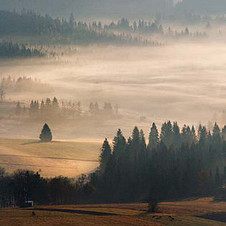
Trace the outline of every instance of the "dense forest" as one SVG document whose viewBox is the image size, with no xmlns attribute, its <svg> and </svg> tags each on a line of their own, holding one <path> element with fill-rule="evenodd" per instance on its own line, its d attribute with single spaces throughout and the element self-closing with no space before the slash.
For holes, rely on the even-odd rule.
<svg viewBox="0 0 226 226">
<path fill-rule="evenodd" d="M 226 199 L 226 192 L 225 188 L 226 180 L 226 125 L 221 131 L 217 124 L 215 124 L 212 132 L 208 131 L 205 126 L 200 125 L 197 132 L 194 127 L 184 126 L 181 131 L 176 122 L 172 124 L 170 121 L 163 124 L 160 135 L 154 122 L 149 135 L 149 142 L 146 144 L 143 131 L 135 127 L 132 136 L 127 140 L 119 129 L 113 141 L 113 146 L 112 148 L 106 138 L 103 144 L 100 156 L 100 165 L 96 171 L 88 175 L 81 175 L 77 180 L 64 177 L 58 177 L 46 179 L 40 176 L 40 174 L 31 171 L 19 170 L 10 175 L 6 173 L 3 168 L 0 171 L 0 207 L 13 206 L 22 206 L 27 200 L 33 200 L 37 204 L 65 204 L 88 203 L 127 202 L 138 202 L 142 201 L 174 199 L 189 197 L 197 197 L 202 196 L 215 195 L 216 199 Z"/>
<path fill-rule="evenodd" d="M 31 10 L 43 15 L 47 14 L 56 17 L 65 17 L 69 18 L 70 14 L 74 13 L 75 17 L 83 20 L 88 17 L 94 19 L 102 19 L 107 18 L 116 19 L 126 17 L 131 19 L 148 18 L 152 18 L 157 17 L 166 20 L 173 18 L 177 20 L 177 22 L 181 22 L 181 16 L 186 17 L 186 22 L 199 21 L 201 16 L 206 16 L 220 14 L 224 15 L 226 4 L 224 0 L 175 0 L 142 0 L 138 1 L 134 0 L 122 0 L 124 1 L 116 0 L 113 1 L 109 0 L 60 0 L 41 0 L 37 1 L 33 0 L 0 0 L 1 10 L 14 10 L 18 12 L 24 9 Z M 53 3 L 55 7 L 52 7 Z"/>
<path fill-rule="evenodd" d="M 75 13 L 76 17 L 84 18 L 88 16 L 93 18 L 101 15 L 105 18 L 122 17 L 124 16 L 132 18 L 139 18 L 142 16 L 148 17 L 152 16 L 156 16 L 156 14 L 162 15 L 163 17 L 175 13 L 180 13 L 207 14 L 205 15 L 211 14 L 224 13 L 226 8 L 226 4 L 224 0 L 179 0 L 142 0 L 138 1 L 130 0 L 125 0 L 121 1 L 117 0 L 113 1 L 109 0 L 73 0 L 75 1 L 67 0 L 41 0 L 37 1 L 33 0 L 0 0 L 1 8 L 4 10 L 15 10 L 19 11 L 24 8 L 28 9 L 33 10 L 39 13 L 49 14 L 53 16 L 61 16 L 68 17 L 72 11 Z M 54 7 L 52 7 L 54 1 Z"/>
<path fill-rule="evenodd" d="M 4 42 L 0 42 L 0 58 L 9 58 L 26 57 L 42 57 L 46 55 L 40 50 L 39 49 L 26 47 L 25 45 L 20 45 L 16 43 L 8 42 L 2 41 Z"/>
<path fill-rule="evenodd" d="M 20 13 L 4 11 L 0 11 L 0 37 L 2 36 L 11 35 L 15 36 L 16 35 L 21 36 L 21 35 L 29 37 L 30 36 L 34 37 L 35 36 L 42 37 L 42 40 L 48 41 L 60 43 L 65 44 L 63 43 L 84 44 L 101 43 L 124 44 L 147 44 L 147 40 L 142 40 L 140 37 L 139 39 L 128 34 L 116 34 L 108 32 L 103 29 L 97 30 L 95 24 L 88 24 L 85 22 L 77 21 L 76 22 L 72 13 L 69 20 L 57 18 L 55 19 L 47 15 L 46 16 L 42 16 L 30 11 L 24 10 Z M 155 43 L 149 42 L 150 45 Z"/>
<path fill-rule="evenodd" d="M 152 41 L 152 39 L 159 40 L 160 37 L 181 38 L 195 38 L 206 37 L 208 32 L 211 28 L 210 19 L 204 21 L 204 27 L 205 31 L 201 30 L 192 31 L 186 26 L 181 29 L 175 28 L 168 25 L 165 27 L 162 20 L 156 18 L 148 20 L 141 19 L 137 20 L 130 20 L 124 17 L 119 20 L 106 23 L 99 21 L 86 22 L 82 21 L 76 21 L 73 14 L 70 15 L 69 19 L 58 18 L 53 18 L 47 15 L 45 16 L 38 15 L 31 11 L 24 10 L 20 13 L 4 11 L 0 11 L 0 37 L 5 38 L 9 36 L 14 38 L 22 36 L 27 38 L 30 41 L 29 37 L 39 37 L 32 40 L 33 44 L 73 44 L 103 44 L 136 45 L 160 46 L 164 45 L 160 41 Z M 6 54 L 17 55 L 24 55 L 29 56 L 29 52 L 32 55 L 42 55 L 45 54 L 36 49 L 25 49 L 24 45 L 20 47 L 18 44 L 13 44 L 4 42 L 4 46 L 11 49 Z M 188 21 L 197 20 L 201 21 L 201 17 L 191 15 Z M 49 55 L 55 56 L 57 54 L 53 52 Z M 157 39 L 152 35 L 159 35 Z"/>
<path fill-rule="evenodd" d="M 124 16 L 128 17 L 139 18 L 142 16 L 149 17 L 155 15 L 157 11 L 157 13 L 165 13 L 173 8 L 173 0 L 138 0 L 140 1 L 132 0 L 113 0 L 115 1 L 109 0 L 38 0 L 40 1 L 32 0 L 0 0 L 0 5 L 3 10 L 15 10 L 20 11 L 25 8 L 26 9 L 33 10 L 38 13 L 47 14 L 54 16 L 69 17 L 70 13 L 74 13 L 78 17 L 83 19 L 88 17 L 91 18 L 100 18 L 100 14 L 102 18 L 119 18 Z"/>
<path fill-rule="evenodd" d="M 143 130 L 139 131 L 137 127 L 134 128 L 132 136 L 127 140 L 119 129 L 113 141 L 113 146 L 112 150 L 106 138 L 104 142 L 100 159 L 100 166 L 98 170 L 90 176 L 90 184 L 96 188 L 94 196 L 96 201 L 109 202 L 134 202 L 143 201 L 151 199 L 163 200 L 173 198 L 213 195 L 226 181 L 226 125 L 221 131 L 218 125 L 215 124 L 212 132 L 208 131 L 205 126 L 200 125 L 197 134 L 194 127 L 184 126 L 181 131 L 176 122 L 172 124 L 170 121 L 163 124 L 160 135 L 154 122 L 149 137 L 148 144 L 146 144 Z"/>
</svg>

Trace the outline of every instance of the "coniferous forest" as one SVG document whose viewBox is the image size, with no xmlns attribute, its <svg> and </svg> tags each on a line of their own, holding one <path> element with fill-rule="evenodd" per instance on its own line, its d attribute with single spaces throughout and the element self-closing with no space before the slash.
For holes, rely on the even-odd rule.
<svg viewBox="0 0 226 226">
<path fill-rule="evenodd" d="M 123 44 L 146 44 L 148 41 L 135 38 L 130 35 L 126 34 L 117 34 L 106 32 L 103 28 L 101 23 L 97 24 L 89 24 L 85 22 L 76 21 L 72 13 L 69 20 L 60 18 L 53 18 L 47 15 L 43 16 L 33 13 L 35 12 L 23 10 L 21 13 L 5 11 L 0 11 L 0 36 L 10 35 L 17 36 L 23 36 L 27 37 L 32 36 L 42 37 L 42 39 L 38 39 L 38 43 L 45 43 L 76 44 L 85 44 L 100 43 Z M 159 45 L 159 43 L 150 43 L 148 44 L 155 45 Z"/>
<path fill-rule="evenodd" d="M 217 124 L 215 124 L 212 132 L 208 131 L 205 126 L 200 125 L 196 133 L 194 127 L 184 126 L 181 131 L 176 122 L 172 124 L 170 121 L 163 124 L 160 134 L 154 122 L 147 143 L 146 143 L 143 131 L 135 127 L 131 136 L 127 141 L 119 129 L 113 141 L 112 149 L 107 139 L 104 141 L 100 158 L 100 166 L 98 170 L 90 176 L 92 185 L 97 188 L 95 194 L 96 200 L 101 200 L 104 202 L 129 202 L 146 201 L 152 199 L 161 200 L 194 196 L 204 196 L 213 195 L 220 187 L 226 179 L 226 166 L 224 160 L 226 153 L 226 126 L 221 131 Z"/>
<path fill-rule="evenodd" d="M 35 48 L 31 48 L 27 47 L 24 45 L 20 45 L 16 43 L 8 42 L 0 42 L 0 58 L 9 58 L 26 57 L 43 57 L 45 54 L 41 51 Z"/>
</svg>

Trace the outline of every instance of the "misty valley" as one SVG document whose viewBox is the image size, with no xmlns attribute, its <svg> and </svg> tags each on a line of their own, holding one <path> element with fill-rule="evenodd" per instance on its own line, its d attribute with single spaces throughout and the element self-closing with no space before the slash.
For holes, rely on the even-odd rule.
<svg viewBox="0 0 226 226">
<path fill-rule="evenodd" d="M 130 1 L 93 0 L 55 1 L 0 0 L 0 225 L 53 225 L 225 225 L 226 221 L 226 44 L 226 4 L 220 0 L 214 2 L 201 0 L 193 1 L 154 0 Z"/>
</svg>

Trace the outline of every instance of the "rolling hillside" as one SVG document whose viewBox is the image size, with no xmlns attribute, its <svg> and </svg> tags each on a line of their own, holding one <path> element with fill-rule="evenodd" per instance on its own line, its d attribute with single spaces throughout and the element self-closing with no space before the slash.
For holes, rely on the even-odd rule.
<svg viewBox="0 0 226 226">
<path fill-rule="evenodd" d="M 63 142 L 41 143 L 36 140 L 8 139 L 0 139 L 0 166 L 4 168 L 9 172 L 12 172 L 17 169 L 27 169 L 35 171 L 40 171 L 41 175 L 45 177 L 49 177 L 62 175 L 70 177 L 77 176 L 83 173 L 87 173 L 95 169 L 98 165 L 98 160 L 101 143 L 92 141 L 82 142 Z"/>
</svg>

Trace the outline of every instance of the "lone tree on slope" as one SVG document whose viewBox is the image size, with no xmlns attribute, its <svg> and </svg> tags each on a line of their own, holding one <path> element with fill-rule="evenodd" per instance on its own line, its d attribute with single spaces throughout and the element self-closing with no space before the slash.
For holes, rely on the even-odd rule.
<svg viewBox="0 0 226 226">
<path fill-rule="evenodd" d="M 48 125 L 46 124 L 44 125 L 39 138 L 40 138 L 41 142 L 51 142 L 52 140 L 52 134 L 50 129 Z"/>
</svg>

